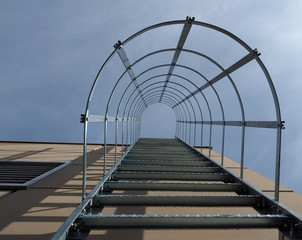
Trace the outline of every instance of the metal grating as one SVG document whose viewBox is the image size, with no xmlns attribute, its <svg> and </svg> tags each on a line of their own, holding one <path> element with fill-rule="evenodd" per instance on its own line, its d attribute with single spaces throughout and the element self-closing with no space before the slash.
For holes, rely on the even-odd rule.
<svg viewBox="0 0 302 240">
<path fill-rule="evenodd" d="M 0 161 L 0 189 L 7 189 L 11 190 L 22 189 L 26 189 L 35 184 L 43 179 L 64 168 L 71 164 L 71 162 L 44 162 L 22 161 Z"/>
</svg>

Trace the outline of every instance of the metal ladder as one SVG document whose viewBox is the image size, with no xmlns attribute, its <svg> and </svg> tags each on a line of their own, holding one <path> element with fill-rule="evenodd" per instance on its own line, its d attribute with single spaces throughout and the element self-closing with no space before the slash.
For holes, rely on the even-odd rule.
<svg viewBox="0 0 302 240">
<path fill-rule="evenodd" d="M 212 160 L 208 158 L 200 152 L 178 139 L 144 139 L 140 138 L 128 152 L 105 177 L 100 183 L 97 190 L 91 195 L 87 197 L 86 202 L 82 203 L 80 211 L 68 220 L 72 222 L 68 230 L 60 230 L 61 238 L 59 234 L 52 239 L 85 239 L 91 230 L 96 229 L 214 229 L 269 228 L 276 228 L 280 230 L 280 239 L 295 239 L 301 237 L 301 218 L 297 215 L 252 186 Z M 102 210 L 107 206 L 126 206 L 130 208 L 134 206 L 183 206 L 206 207 L 252 207 L 260 214 L 254 215 L 168 215 L 119 214 L 102 215 Z M 165 191 L 166 195 L 142 195 L 114 194 L 115 190 L 128 190 Z M 184 191 L 186 195 L 167 195 L 167 191 Z M 214 192 L 209 195 L 203 195 L 202 192 Z M 186 192 L 195 192 L 195 194 L 190 195 Z M 201 193 L 196 196 L 196 192 Z M 62 235 L 62 231 L 67 233 Z M 225 194 L 227 192 L 232 194 Z"/>
</svg>

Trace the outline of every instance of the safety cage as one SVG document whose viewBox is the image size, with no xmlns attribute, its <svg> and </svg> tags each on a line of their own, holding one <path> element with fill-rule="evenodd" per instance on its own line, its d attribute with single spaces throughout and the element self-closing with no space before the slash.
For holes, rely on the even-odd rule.
<svg viewBox="0 0 302 240">
<path fill-rule="evenodd" d="M 218 228 L 276 228 L 280 230 L 280 239 L 301 237 L 301 217 L 279 203 L 281 132 L 284 127 L 276 91 L 269 73 L 260 58 L 260 53 L 233 34 L 222 28 L 187 17 L 185 20 L 169 21 L 150 26 L 115 44 L 113 50 L 98 72 L 89 94 L 85 112 L 80 118 L 84 126 L 83 201 L 59 230 L 53 239 L 65 239 L 86 238 L 91 229 L 133 228 L 153 229 L 164 228 Z M 192 216 L 148 215 L 102 215 L 101 211 L 105 205 L 135 205 L 168 206 L 172 201 L 174 205 L 205 206 L 251 206 L 258 211 L 259 215 L 227 216 L 223 215 L 207 216 L 196 215 Z M 250 145 L 255 141 L 257 146 L 259 139 L 266 142 L 267 146 L 274 153 L 267 155 L 272 159 L 262 164 L 265 168 L 274 169 L 275 185 L 273 199 L 244 180 L 244 166 L 248 157 L 256 155 Z M 147 107 L 158 103 L 168 105 L 175 113 L 175 139 L 155 139 L 141 138 L 142 117 Z M 103 177 L 90 193 L 86 194 L 87 164 L 87 145 L 88 141 L 100 141 L 104 147 Z M 200 197 L 184 196 L 121 196 L 109 195 L 115 189 L 201 191 L 234 191 L 238 196 L 218 198 L 217 196 Z M 224 167 L 225 154 L 231 154 L 240 165 L 240 170 L 237 176 Z M 107 144 L 113 144 L 115 148 L 114 167 L 107 165 Z M 219 153 L 220 158 L 219 163 L 212 160 L 212 155 Z M 182 181 L 181 183 L 164 181 Z"/>
</svg>

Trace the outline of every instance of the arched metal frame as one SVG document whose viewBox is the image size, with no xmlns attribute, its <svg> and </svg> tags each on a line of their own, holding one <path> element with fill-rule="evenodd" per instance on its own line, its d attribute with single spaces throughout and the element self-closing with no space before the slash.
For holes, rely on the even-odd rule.
<svg viewBox="0 0 302 240">
<path fill-rule="evenodd" d="M 209 140 L 209 158 L 211 154 L 212 125 L 222 125 L 222 135 L 221 164 L 223 165 L 224 154 L 225 126 L 237 126 L 242 128 L 241 141 L 241 164 L 240 177 L 243 178 L 244 149 L 245 143 L 245 127 L 274 128 L 277 136 L 276 145 L 275 188 L 275 200 L 279 201 L 280 165 L 281 141 L 281 132 L 283 125 L 278 98 L 271 78 L 266 68 L 259 57 L 259 54 L 240 39 L 231 33 L 216 26 L 201 22 L 195 21 L 193 17 L 185 20 L 171 21 L 158 24 L 148 27 L 134 34 L 123 42 L 118 42 L 115 46 L 114 50 L 103 64 L 98 73 L 89 94 L 85 112 L 82 116 L 82 121 L 84 124 L 84 145 L 83 149 L 84 153 L 83 170 L 83 200 L 86 196 L 86 176 L 87 154 L 87 136 L 88 122 L 104 122 L 104 176 L 106 172 L 106 159 L 108 122 L 115 122 L 115 161 L 117 157 L 118 127 L 118 121 L 122 121 L 121 128 L 121 134 L 122 148 L 124 145 L 124 135 L 126 131 L 126 144 L 134 144 L 140 135 L 141 118 L 147 107 L 155 103 L 162 103 L 171 107 L 174 111 L 177 122 L 176 125 L 175 136 L 185 141 L 191 142 L 191 125 L 194 124 L 194 131 L 193 144 L 195 147 L 196 131 L 196 125 L 200 123 L 201 129 L 201 148 L 203 145 L 203 127 L 205 124 L 210 126 Z M 244 108 L 239 91 L 230 74 L 243 66 L 252 60 L 256 61 L 264 74 L 271 91 L 275 108 L 276 121 L 246 121 Z M 219 63 L 208 56 L 190 49 L 184 49 L 183 47 L 192 25 L 211 29 L 229 37 L 236 42 L 249 53 L 225 70 Z M 183 25 L 183 29 L 178 42 L 177 48 L 172 48 L 155 51 L 144 56 L 130 64 L 124 48 L 127 43 L 144 33 L 160 27 L 174 25 Z M 106 107 L 105 115 L 103 116 L 90 114 L 90 107 L 92 102 L 92 98 L 97 84 L 100 84 L 102 72 L 116 53 L 118 54 L 126 69 L 116 82 L 114 87 L 111 91 Z M 218 93 L 213 85 L 225 77 L 228 79 L 234 90 L 240 107 L 241 115 L 241 121 L 226 121 L 223 104 Z M 206 78 L 203 74 L 188 66 L 177 64 L 178 58 L 181 52 L 185 52 L 197 55 L 207 60 L 221 70 L 220 74 L 210 80 Z M 173 58 L 171 64 L 164 64 L 150 67 L 142 72 L 135 76 L 132 67 L 139 62 L 155 54 L 174 51 Z M 124 77 L 128 72 L 131 81 L 121 96 L 119 94 L 119 103 L 116 109 L 116 113 L 115 117 L 108 116 L 111 101 L 118 85 Z M 213 121 L 212 116 L 211 109 L 203 90 L 209 87 L 213 91 L 219 103 L 222 118 L 221 121 Z M 197 74 L 205 83 L 198 87 L 194 82 L 184 76 L 173 74 L 174 67 L 186 69 Z M 153 76 L 139 84 L 136 80 L 141 77 L 146 73 L 161 67 L 169 67 L 168 74 L 165 74 Z M 210 121 L 205 121 L 203 114 L 203 110 L 195 95 L 200 93 L 208 109 Z M 193 92 L 180 83 L 170 81 L 170 76 L 179 78 L 183 82 L 189 82 L 195 89 Z M 142 86 L 149 81 L 165 77 L 165 81 L 159 81 L 149 84 L 141 90 Z M 186 95 L 175 87 L 169 86 L 172 84 L 182 88 L 189 95 Z M 192 96 L 195 100 L 197 108 L 196 111 L 190 99 Z M 128 91 L 133 84 L 135 88 L 126 99 Z M 122 118 L 119 117 L 121 105 L 124 103 Z M 200 121 L 196 116 L 197 109 L 200 114 Z M 127 122 L 126 130 L 123 123 Z M 162 86 L 153 86 L 159 84 Z"/>
</svg>

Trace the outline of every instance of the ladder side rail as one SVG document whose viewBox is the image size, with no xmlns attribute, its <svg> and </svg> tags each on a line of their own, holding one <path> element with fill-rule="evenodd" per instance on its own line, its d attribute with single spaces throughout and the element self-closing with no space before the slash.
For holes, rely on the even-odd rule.
<svg viewBox="0 0 302 240">
<path fill-rule="evenodd" d="M 86 212 L 86 209 L 92 204 L 92 200 L 94 196 L 98 194 L 100 189 L 102 189 L 102 188 L 106 181 L 110 178 L 112 174 L 128 153 L 133 147 L 135 143 L 134 144 L 130 146 L 127 150 L 121 157 L 114 165 L 106 174 L 103 178 L 83 200 L 64 223 L 57 232 L 52 238 L 52 240 L 65 240 L 68 234 L 69 229 L 73 227 L 74 222 L 78 217 L 81 213 Z"/>
</svg>

